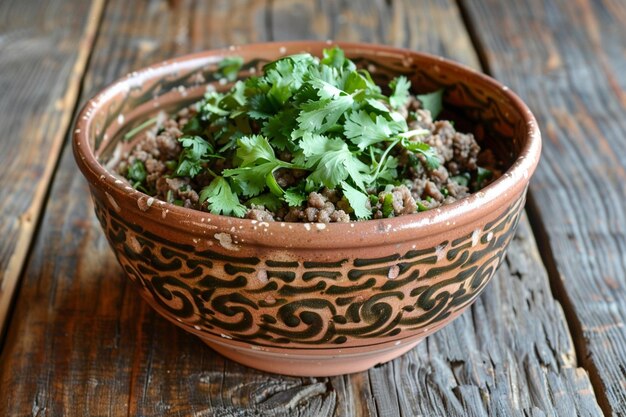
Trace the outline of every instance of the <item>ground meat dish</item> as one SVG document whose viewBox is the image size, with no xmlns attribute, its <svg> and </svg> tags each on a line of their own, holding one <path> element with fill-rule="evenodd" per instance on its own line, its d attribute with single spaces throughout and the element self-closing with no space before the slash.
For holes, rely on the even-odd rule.
<svg viewBox="0 0 626 417">
<path fill-rule="evenodd" d="M 331 223 L 373 218 L 378 219 L 412 214 L 455 202 L 480 189 L 500 176 L 494 156 L 489 150 L 482 150 L 472 133 L 457 132 L 452 121 L 435 119 L 420 97 L 409 93 L 410 81 L 399 76 L 390 83 L 388 96 L 348 60 L 338 48 L 325 52 L 323 61 L 301 55 L 266 65 L 271 76 L 265 79 L 254 79 L 250 84 L 237 81 L 227 95 L 208 92 L 204 100 L 169 115 L 162 113 L 152 120 L 151 126 L 138 129 L 132 136 L 132 147 L 126 146 L 115 169 L 137 189 L 162 200 L 188 208 L 268 222 L 274 221 Z M 272 67 L 277 63 L 292 65 L 289 73 L 281 65 L 281 71 L 291 77 L 288 85 L 278 92 L 283 108 L 270 115 L 272 104 L 262 103 L 269 84 L 282 76 Z M 305 86 L 308 72 L 318 74 L 318 65 L 326 65 L 326 71 L 343 74 L 344 81 L 352 76 L 361 87 L 350 95 L 322 77 Z M 334 100 L 339 107 L 348 100 L 347 114 L 323 108 Z M 363 91 L 373 95 L 356 106 L 354 97 Z M 297 81 L 297 73 L 303 86 L 288 92 L 284 91 Z M 316 87 L 319 102 L 310 99 Z M 333 177 L 332 168 L 339 169 L 338 179 Z M 241 114 L 252 114 L 242 123 Z"/>
<path fill-rule="evenodd" d="M 391 195 L 393 216 L 416 213 L 419 205 L 422 209 L 430 209 L 454 202 L 469 195 L 471 188 L 452 179 L 466 172 L 476 170 L 479 154 L 485 159 L 494 160 L 489 152 L 483 152 L 472 134 L 457 132 L 450 120 L 433 121 L 429 111 L 417 108 L 414 113 L 417 119 L 409 123 L 410 128 L 425 128 L 431 133 L 422 139 L 435 150 L 442 163 L 438 168 L 429 171 L 421 164 L 410 166 L 405 173 L 405 178 L 411 182 L 377 194 L 378 201 L 371 206 L 374 218 L 392 217 L 382 211 L 386 196 Z M 167 201 L 174 201 L 187 208 L 203 210 L 198 191 L 210 182 L 210 178 L 200 176 L 193 179 L 168 176 L 167 162 L 177 159 L 182 149 L 178 139 L 183 134 L 182 129 L 196 111 L 193 106 L 179 111 L 175 116 L 167 118 L 161 115 L 160 124 L 145 132 L 144 137 L 122 160 L 117 169 L 120 174 L 125 174 L 135 161 L 142 161 L 145 167 L 147 188 L 156 190 L 155 197 Z M 325 189 L 320 193 L 311 191 L 304 205 L 297 207 L 282 207 L 274 213 L 263 206 L 251 205 L 245 217 L 260 221 L 315 222 L 326 223 L 351 221 L 338 191 Z M 275 176 L 281 186 L 286 187 L 299 181 L 298 175 L 288 171 L 279 171 Z M 399 155 L 399 163 L 408 165 L 409 155 Z M 408 108 L 420 105 L 414 101 L 410 101 Z"/>
</svg>

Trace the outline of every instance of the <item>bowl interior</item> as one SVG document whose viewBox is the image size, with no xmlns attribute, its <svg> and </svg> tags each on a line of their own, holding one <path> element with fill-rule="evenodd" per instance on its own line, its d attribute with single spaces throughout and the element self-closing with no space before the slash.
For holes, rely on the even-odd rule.
<svg viewBox="0 0 626 417">
<path fill-rule="evenodd" d="M 264 64 L 283 55 L 305 52 L 320 56 L 326 43 L 297 43 L 271 44 L 255 47 L 243 47 L 192 55 L 160 64 L 131 74 L 96 99 L 105 105 L 95 113 L 88 134 L 91 150 L 100 163 L 110 170 L 118 161 L 121 153 L 135 145 L 132 141 L 124 142 L 123 135 L 163 111 L 170 113 L 200 99 L 208 88 L 219 90 L 227 89 L 231 84 L 217 77 L 218 64 L 224 56 L 235 55 L 243 57 L 244 64 L 239 75 L 240 80 L 260 72 Z M 368 69 L 379 85 L 386 85 L 393 77 L 402 74 L 411 80 L 413 93 L 425 93 L 444 88 L 444 112 L 441 118 L 453 120 L 458 130 L 473 133 L 482 147 L 492 149 L 501 163 L 500 169 L 505 172 L 521 153 L 529 138 L 528 117 L 511 98 L 506 87 L 500 86 L 496 82 L 469 69 L 437 57 L 412 52 L 379 47 L 365 47 L 361 45 L 341 44 L 347 55 L 361 67 Z"/>
</svg>

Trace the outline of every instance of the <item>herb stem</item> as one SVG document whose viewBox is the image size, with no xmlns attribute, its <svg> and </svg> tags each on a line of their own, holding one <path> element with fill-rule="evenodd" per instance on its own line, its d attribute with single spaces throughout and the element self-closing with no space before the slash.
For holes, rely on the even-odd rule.
<svg viewBox="0 0 626 417">
<path fill-rule="evenodd" d="M 415 129 L 402 133 L 399 134 L 400 137 L 408 139 L 414 136 L 423 136 L 427 135 L 431 132 L 430 131 L 426 129 Z"/>
<path fill-rule="evenodd" d="M 381 167 L 384 165 L 385 160 L 387 157 L 389 153 L 401 140 L 401 138 L 396 138 L 387 148 L 384 152 L 373 176 L 372 182 L 374 182 L 377 178 L 380 172 Z"/>
<path fill-rule="evenodd" d="M 147 120 L 136 127 L 127 132 L 123 137 L 124 142 L 129 140 L 139 132 L 151 125 L 157 122 L 158 118 L 157 116 Z"/>
</svg>

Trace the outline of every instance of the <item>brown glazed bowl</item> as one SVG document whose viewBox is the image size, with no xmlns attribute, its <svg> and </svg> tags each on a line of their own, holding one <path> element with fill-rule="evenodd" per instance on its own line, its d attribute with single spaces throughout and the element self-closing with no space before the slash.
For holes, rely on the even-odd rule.
<svg viewBox="0 0 626 417">
<path fill-rule="evenodd" d="M 346 43 L 340 44 L 349 57 L 368 68 L 381 81 L 405 73 L 418 93 L 445 87 L 444 106 L 462 117 L 479 140 L 490 145 L 507 163 L 503 176 L 472 196 L 441 208 L 395 218 L 339 224 L 266 223 L 194 211 L 156 200 L 130 187 L 110 170 L 119 157 L 121 136 L 161 110 L 172 111 L 199 99 L 208 87 L 198 74 L 221 88 L 226 80 L 215 80 L 216 66 L 224 56 L 239 55 L 245 62 L 240 78 L 261 70 L 263 64 L 284 55 L 306 51 L 319 56 L 330 42 L 284 42 L 241 46 L 180 57 L 137 71 L 105 88 L 84 106 L 76 123 L 73 145 L 76 160 L 90 187 L 97 217 L 111 246 L 128 278 L 137 285 L 140 295 L 165 318 L 197 336 L 222 355 L 249 366 L 274 373 L 305 376 L 327 376 L 360 371 L 403 354 L 465 311 L 485 287 L 502 261 L 523 209 L 528 182 L 539 160 L 541 141 L 536 122 L 526 105 L 506 87 L 484 75 L 439 57 L 384 46 Z"/>
</svg>

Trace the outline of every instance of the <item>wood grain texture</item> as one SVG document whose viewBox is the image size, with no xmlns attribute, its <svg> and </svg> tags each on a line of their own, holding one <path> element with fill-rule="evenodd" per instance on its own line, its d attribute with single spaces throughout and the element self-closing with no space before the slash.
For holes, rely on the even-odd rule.
<svg viewBox="0 0 626 417">
<path fill-rule="evenodd" d="M 0 210 L 2 217 L 0 224 L 0 326 L 0 346 L 8 312 L 41 212 L 78 96 L 81 77 L 84 72 L 102 10 L 103 1 L 73 3 L 64 0 L 36 1 L 6 1 L 0 4 L 0 126 L 4 134 L 0 144 Z"/>
<path fill-rule="evenodd" d="M 93 416 L 332 416 L 601 416 L 586 371 L 576 367 L 576 357 L 560 306 L 552 297 L 547 279 L 525 218 L 497 277 L 469 312 L 403 357 L 363 373 L 330 378 L 288 378 L 254 371 L 220 357 L 198 340 L 155 315 L 125 279 L 95 219 L 84 180 L 78 175 L 70 150 L 66 149 L 51 193 L 49 205 L 28 266 L 0 362 L 0 415 Z M 423 2 L 417 11 L 411 2 L 286 1 L 260 2 L 199 2 L 183 1 L 134 3 L 112 0 L 108 5 L 84 85 L 86 97 L 117 76 L 167 56 L 204 48 L 264 39 L 329 38 L 390 43 L 447 55 L 474 66 L 478 63 L 455 6 L 444 0 Z M 223 21 L 232 14 L 239 16 L 235 31 Z"/>
<path fill-rule="evenodd" d="M 582 366 L 589 370 L 606 415 L 626 416 L 626 243 L 626 90 L 626 30 L 626 2 L 613 0 L 543 1 L 526 0 L 505 5 L 496 1 L 466 1 L 466 7 L 472 21 L 490 21 L 491 25 L 479 27 L 476 34 L 492 73 L 515 90 L 528 102 L 538 119 L 545 139 L 543 157 L 531 186 L 535 226 L 543 234 L 542 247 L 552 268 L 555 289 L 563 303 L 575 336 Z"/>
</svg>

